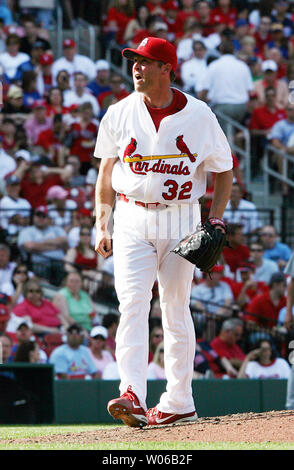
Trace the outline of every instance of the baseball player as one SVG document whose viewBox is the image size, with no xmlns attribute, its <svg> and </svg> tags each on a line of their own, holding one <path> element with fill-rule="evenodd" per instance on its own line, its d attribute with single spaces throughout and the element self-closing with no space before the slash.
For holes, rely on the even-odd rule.
<svg viewBox="0 0 294 470">
<path fill-rule="evenodd" d="M 197 419 L 192 391 L 193 362 L 196 342 L 193 322 L 189 309 L 191 285 L 195 265 L 171 252 L 180 240 L 195 229 L 200 220 L 200 211 L 198 200 L 206 191 L 206 171 L 216 172 L 215 192 L 210 213 L 210 220 L 218 230 L 224 231 L 222 216 L 230 195 L 232 182 L 232 155 L 226 138 L 215 116 L 206 104 L 172 87 L 171 83 L 177 64 L 176 48 L 163 38 L 146 37 L 136 49 L 127 48 L 122 51 L 123 56 L 134 62 L 132 70 L 135 91 L 131 95 L 110 107 L 100 123 L 94 156 L 102 159 L 96 186 L 96 251 L 106 258 L 113 252 L 115 287 L 119 301 L 120 321 L 116 337 L 116 355 L 120 378 L 120 388 L 121 396 L 110 401 L 107 408 L 110 414 L 116 419 L 120 419 L 127 425 L 135 427 L 193 421 Z M 146 406 L 148 351 L 148 319 L 153 284 L 157 278 L 162 314 L 162 322 L 164 333 L 165 367 L 167 386 L 157 405 L 148 410 Z M 112 239 L 108 227 L 109 218 L 115 203 L 114 224 Z"/>
</svg>

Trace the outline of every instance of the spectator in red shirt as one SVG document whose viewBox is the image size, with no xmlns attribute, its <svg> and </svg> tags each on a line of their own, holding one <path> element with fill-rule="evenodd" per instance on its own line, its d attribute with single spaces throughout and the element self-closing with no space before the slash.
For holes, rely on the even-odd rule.
<svg viewBox="0 0 294 470">
<path fill-rule="evenodd" d="M 136 12 L 133 0 L 114 0 L 112 6 L 108 9 L 107 16 L 104 29 L 106 33 L 112 33 L 116 42 L 120 45 L 124 45 L 124 36 L 125 30 L 129 20 L 136 17 Z M 109 35 L 109 40 L 111 37 Z"/>
<path fill-rule="evenodd" d="M 258 326 L 271 329 L 276 326 L 280 310 L 286 306 L 286 301 L 287 299 L 285 294 L 286 286 L 286 280 L 285 275 L 281 272 L 275 272 L 272 276 L 269 283 L 269 292 L 264 293 L 253 298 L 249 304 L 246 311 L 245 320 Z"/>
<path fill-rule="evenodd" d="M 234 27 L 235 23 L 237 19 L 237 9 L 233 7 L 232 8 L 231 2 L 232 4 L 231 0 L 219 0 L 217 1 L 217 5 L 214 9 L 213 7 L 211 14 L 212 18 L 212 22 L 219 21 L 220 19 L 222 23 L 226 24 L 227 27 Z"/>
<path fill-rule="evenodd" d="M 147 6 L 143 4 L 138 7 L 136 17 L 132 19 L 130 19 L 126 27 L 124 35 L 124 43 L 128 44 L 130 48 L 131 47 L 135 47 L 135 44 L 132 43 L 134 37 L 139 33 L 145 33 L 146 37 L 148 36 L 148 20 L 151 15 Z"/>
<path fill-rule="evenodd" d="M 16 141 L 15 137 L 16 133 L 16 127 L 15 123 L 13 119 L 6 117 L 8 118 L 4 118 L 2 122 L 0 135 L 2 136 L 2 144 L 3 148 L 8 154 L 12 155 L 16 149 Z"/>
<path fill-rule="evenodd" d="M 282 119 L 286 119 L 287 115 L 285 109 L 279 108 L 276 103 L 277 93 L 275 86 L 269 86 L 264 90 L 265 98 L 265 104 L 261 106 L 258 106 L 253 110 L 250 121 L 249 126 L 251 134 L 252 150 L 254 157 L 252 160 L 252 173 L 255 177 L 260 171 L 260 160 L 263 155 L 264 149 L 267 144 L 267 135 L 276 122 Z"/>
<path fill-rule="evenodd" d="M 242 310 L 246 310 L 250 302 L 258 295 L 263 294 L 269 290 L 268 286 L 265 282 L 259 281 L 254 280 L 253 276 L 255 269 L 255 265 L 249 262 L 245 262 L 239 267 L 238 272 L 241 278 L 241 282 L 235 282 L 233 286 L 231 286 L 236 300 L 239 306 Z"/>
<path fill-rule="evenodd" d="M 52 129 L 48 129 L 40 133 L 38 139 L 36 143 L 36 147 L 41 147 L 42 151 L 42 154 L 49 158 L 55 165 L 59 167 L 63 167 L 65 163 L 65 158 L 67 151 L 66 147 L 64 145 L 65 130 L 65 126 L 62 120 L 62 114 L 56 114 L 53 119 L 53 125 Z"/>
<path fill-rule="evenodd" d="M 228 225 L 227 229 L 228 231 L 228 235 L 229 247 L 225 247 L 223 251 L 223 255 L 225 262 L 229 265 L 231 272 L 235 274 L 237 269 L 243 263 L 250 258 L 250 251 L 247 245 L 244 244 L 243 239 L 243 224 L 233 223 Z"/>
<path fill-rule="evenodd" d="M 72 155 L 76 155 L 80 158 L 81 164 L 80 172 L 84 176 L 91 167 L 91 160 L 93 155 L 98 129 L 98 124 L 97 120 L 93 119 L 93 111 L 91 103 L 85 103 L 80 106 L 80 120 L 72 124 L 68 134 L 68 138 L 71 139 L 70 152 Z"/>
<path fill-rule="evenodd" d="M 63 186 L 71 177 L 72 173 L 72 169 L 71 165 L 68 165 L 63 168 L 51 167 L 45 167 L 38 162 L 34 162 L 27 171 L 27 166 L 24 167 L 23 174 L 18 173 L 18 177 L 22 178 L 21 181 L 21 196 L 28 200 L 33 208 L 40 206 L 46 206 L 47 202 L 46 196 L 49 188 L 55 185 L 59 185 Z"/>
<path fill-rule="evenodd" d="M 182 0 L 182 7 L 178 12 L 177 18 L 180 23 L 180 28 L 183 32 L 185 22 L 188 17 L 191 17 L 198 21 L 199 17 L 199 16 L 194 7 L 195 2 L 193 1 L 195 0 Z"/>
<path fill-rule="evenodd" d="M 243 323 L 240 319 L 236 318 L 225 320 L 222 324 L 221 329 L 219 335 L 212 340 L 210 344 L 212 347 L 218 354 L 221 358 L 225 357 L 231 363 L 232 369 L 231 373 L 233 376 L 237 376 L 238 371 L 242 363 L 245 358 L 245 354 L 237 343 L 241 339 L 243 332 Z"/>
<path fill-rule="evenodd" d="M 130 94 L 126 89 L 122 78 L 119 74 L 113 73 L 110 79 L 110 83 L 111 91 L 108 91 L 100 94 L 98 98 L 98 102 L 101 108 L 101 111 L 99 117 L 101 119 L 105 113 L 107 109 L 108 106 L 106 106 L 104 101 L 107 97 L 107 102 L 111 98 L 116 102 L 126 97 Z"/>
<path fill-rule="evenodd" d="M 208 36 L 212 33 L 214 32 L 214 23 L 219 23 L 219 22 L 216 18 L 215 22 L 212 17 L 212 13 L 211 9 L 210 4 L 207 0 L 202 0 L 197 3 L 196 8 L 198 20 L 202 27 L 202 34 L 204 37 Z"/>
<path fill-rule="evenodd" d="M 164 3 L 164 7 L 166 12 L 165 15 L 164 20 L 168 27 L 168 38 L 170 41 L 174 41 L 177 33 L 182 27 L 182 22 L 178 19 L 179 5 L 177 1 L 178 0 L 170 0 Z"/>
<path fill-rule="evenodd" d="M 41 55 L 39 60 L 40 68 L 37 78 L 37 88 L 40 95 L 44 97 L 47 96 L 49 91 L 53 84 L 52 67 L 53 62 L 54 60 L 52 54 L 46 52 Z"/>
<path fill-rule="evenodd" d="M 253 35 L 255 39 L 256 43 L 257 53 L 262 56 L 264 56 L 266 43 L 267 44 L 272 38 L 271 33 L 270 33 L 272 22 L 271 18 L 268 16 L 262 16 L 260 19 L 259 25 Z"/>
<path fill-rule="evenodd" d="M 59 114 L 65 114 L 69 112 L 69 108 L 65 107 L 63 104 L 63 95 L 61 90 L 57 87 L 52 87 L 48 92 L 47 102 L 45 103 L 46 105 L 46 114 L 47 116 L 52 118 L 54 115 Z"/>
</svg>

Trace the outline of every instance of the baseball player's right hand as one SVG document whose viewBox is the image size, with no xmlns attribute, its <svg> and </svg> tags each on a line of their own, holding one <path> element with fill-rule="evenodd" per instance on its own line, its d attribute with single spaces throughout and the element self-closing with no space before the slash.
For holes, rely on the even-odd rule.
<svg viewBox="0 0 294 470">
<path fill-rule="evenodd" d="M 112 253 L 112 241 L 109 232 L 107 231 L 96 230 L 95 251 L 102 255 L 105 258 L 109 257 Z"/>
</svg>

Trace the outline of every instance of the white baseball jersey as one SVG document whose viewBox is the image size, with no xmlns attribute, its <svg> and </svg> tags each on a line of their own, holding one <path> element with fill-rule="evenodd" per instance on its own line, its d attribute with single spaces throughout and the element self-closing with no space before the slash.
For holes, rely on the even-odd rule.
<svg viewBox="0 0 294 470">
<path fill-rule="evenodd" d="M 134 92 L 126 98 L 110 106 L 102 120 L 99 128 L 94 156 L 98 158 L 109 158 L 120 157 L 113 167 L 112 184 L 114 190 L 136 200 L 151 203 L 157 202 L 165 204 L 190 204 L 195 202 L 206 192 L 206 172 L 223 172 L 232 169 L 232 154 L 226 138 L 214 114 L 205 103 L 191 96 L 186 93 L 187 102 L 185 107 L 176 113 L 165 117 L 161 122 L 157 132 L 151 117 L 140 93 Z"/>
<path fill-rule="evenodd" d="M 288 379 L 290 372 L 290 367 L 286 360 L 282 358 L 276 358 L 270 365 L 263 366 L 256 361 L 252 361 L 248 362 L 245 373 L 248 378 L 255 379 L 264 379 L 266 378 L 271 379 L 275 378 L 276 379 Z"/>
</svg>

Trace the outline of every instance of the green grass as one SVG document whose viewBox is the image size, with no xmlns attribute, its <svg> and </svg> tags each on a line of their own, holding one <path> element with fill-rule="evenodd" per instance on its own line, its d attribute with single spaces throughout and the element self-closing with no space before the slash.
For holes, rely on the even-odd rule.
<svg viewBox="0 0 294 470">
<path fill-rule="evenodd" d="M 187 451 L 194 450 L 294 450 L 294 443 L 274 443 L 270 442 L 256 443 L 226 443 L 222 442 L 214 443 L 190 442 L 185 443 L 179 442 L 132 442 L 110 443 L 103 443 L 99 442 L 86 444 L 86 443 L 47 442 L 35 443 L 30 442 L 14 443 L 14 440 L 34 438 L 56 434 L 61 434 L 91 431 L 106 429 L 113 427 L 109 425 L 102 426 L 92 425 L 78 425 L 74 426 L 70 425 L 58 426 L 0 426 L 0 450 L 143 450 L 183 450 Z M 11 441 L 5 443 L 2 441 Z"/>
</svg>

